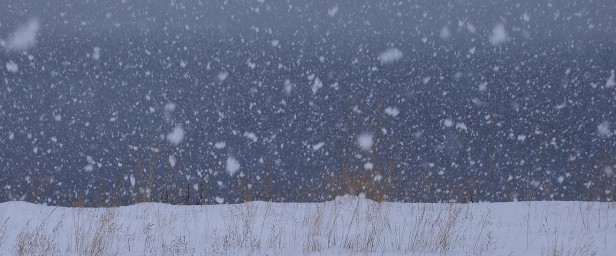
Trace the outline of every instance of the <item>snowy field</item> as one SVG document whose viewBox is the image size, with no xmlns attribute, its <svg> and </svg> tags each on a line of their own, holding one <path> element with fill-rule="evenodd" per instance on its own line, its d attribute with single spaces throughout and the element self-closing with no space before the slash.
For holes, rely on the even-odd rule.
<svg viewBox="0 0 616 256">
<path fill-rule="evenodd" d="M 255 202 L 234 205 L 182 206 L 148 203 L 116 208 L 70 208 L 42 206 L 21 202 L 0 203 L 0 255 L 616 255 L 616 203 L 584 202 L 516 202 L 512 203 L 440 204 L 377 203 L 356 197 L 346 196 L 330 202 L 320 203 L 277 203 Z"/>
</svg>

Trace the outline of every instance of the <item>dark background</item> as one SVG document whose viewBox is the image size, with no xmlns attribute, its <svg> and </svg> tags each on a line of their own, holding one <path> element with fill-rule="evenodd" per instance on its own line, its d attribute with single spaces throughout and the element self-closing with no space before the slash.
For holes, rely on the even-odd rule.
<svg viewBox="0 0 616 256">
<path fill-rule="evenodd" d="M 613 133 L 616 123 L 616 88 L 605 85 L 616 66 L 616 7 L 612 1 L 403 1 L 201 1 L 26 1 L 0 0 L 0 38 L 6 38 L 19 26 L 36 17 L 41 25 L 35 47 L 23 52 L 0 50 L 0 201 L 19 200 L 55 205 L 101 206 L 151 201 L 185 204 L 227 202 L 258 200 L 305 202 L 329 200 L 337 195 L 363 193 L 371 199 L 405 202 L 547 200 L 615 200 L 616 136 L 598 133 L 598 125 L 608 125 Z M 499 23 L 505 27 L 510 41 L 496 46 L 488 41 L 491 31 Z M 378 55 L 393 47 L 403 52 L 403 58 L 391 64 L 380 63 Z M 364 152 L 356 145 L 359 134 L 372 133 L 375 146 Z M 178 126 L 185 130 L 184 141 L 172 146 L 164 137 Z M 242 167 L 233 177 L 225 169 L 228 157 L 236 158 Z M 20 70 L 13 74 L 4 67 L 7 62 L 16 62 Z M 393 117 L 384 112 L 387 107 L 396 107 L 401 113 Z M 451 31 L 449 39 L 439 36 L 445 26 Z M 324 86 L 313 94 L 316 77 Z M 95 47 L 100 48 L 100 59 L 91 58 Z M 370 171 L 364 168 L 366 161 L 375 165 Z M 255 133 L 257 141 L 248 138 L 245 133 Z M 285 91 L 285 84 L 293 84 L 290 94 Z M 217 142 L 225 142 L 226 148 L 215 148 Z M 322 149 L 314 150 L 313 145 L 324 142 Z M 223 82 L 219 79 L 221 72 L 229 75 Z M 175 103 L 175 111 L 164 110 Z M 487 90 L 478 90 L 485 82 Z"/>
</svg>

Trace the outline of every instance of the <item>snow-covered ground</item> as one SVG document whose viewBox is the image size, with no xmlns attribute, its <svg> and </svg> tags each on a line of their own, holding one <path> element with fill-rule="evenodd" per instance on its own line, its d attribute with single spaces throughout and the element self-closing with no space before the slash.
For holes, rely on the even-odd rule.
<svg viewBox="0 0 616 256">
<path fill-rule="evenodd" d="M 0 255 L 180 255 L 482 255 L 616 255 L 616 203 L 586 202 L 534 202 L 455 204 L 430 204 L 378 203 L 357 197 L 345 196 L 334 201 L 322 203 L 277 203 L 255 202 L 234 205 L 182 206 L 148 203 L 116 208 L 72 208 L 41 206 L 22 202 L 9 202 L 0 204 Z"/>
</svg>

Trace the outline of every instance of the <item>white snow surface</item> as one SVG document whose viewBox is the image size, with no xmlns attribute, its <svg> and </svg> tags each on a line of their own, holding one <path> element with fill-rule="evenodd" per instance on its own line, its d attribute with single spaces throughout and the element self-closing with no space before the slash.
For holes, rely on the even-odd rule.
<svg viewBox="0 0 616 256">
<path fill-rule="evenodd" d="M 554 255 L 616 255 L 616 203 L 582 202 L 523 202 L 463 204 L 377 203 L 361 197 L 343 196 L 333 201 L 321 203 L 281 203 L 253 202 L 233 205 L 177 206 L 155 203 L 147 203 L 115 208 L 73 208 L 44 206 L 21 202 L 7 202 L 0 205 L 0 255 L 17 255 L 19 247 L 28 255 L 276 255 Z M 224 199 L 218 196 L 215 201 L 223 203 Z"/>
<path fill-rule="evenodd" d="M 19 25 L 13 33 L 9 35 L 4 44 L 4 48 L 10 51 L 24 51 L 34 47 L 36 43 L 36 39 L 40 28 L 40 23 L 38 18 L 30 18 L 26 23 Z"/>
</svg>

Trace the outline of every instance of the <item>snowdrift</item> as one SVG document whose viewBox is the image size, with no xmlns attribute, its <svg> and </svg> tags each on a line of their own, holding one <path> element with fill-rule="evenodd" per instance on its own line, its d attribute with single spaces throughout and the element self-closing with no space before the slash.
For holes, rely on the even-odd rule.
<svg viewBox="0 0 616 256">
<path fill-rule="evenodd" d="M 435 204 L 379 203 L 357 197 L 345 196 L 329 202 L 319 203 L 283 203 L 253 202 L 233 205 L 177 206 L 154 203 L 147 203 L 115 208 L 76 208 L 41 206 L 22 202 L 8 202 L 0 204 L 0 255 L 483 255 L 616 255 L 616 203 L 586 202 L 527 202 L 460 204 L 443 203 Z"/>
</svg>

